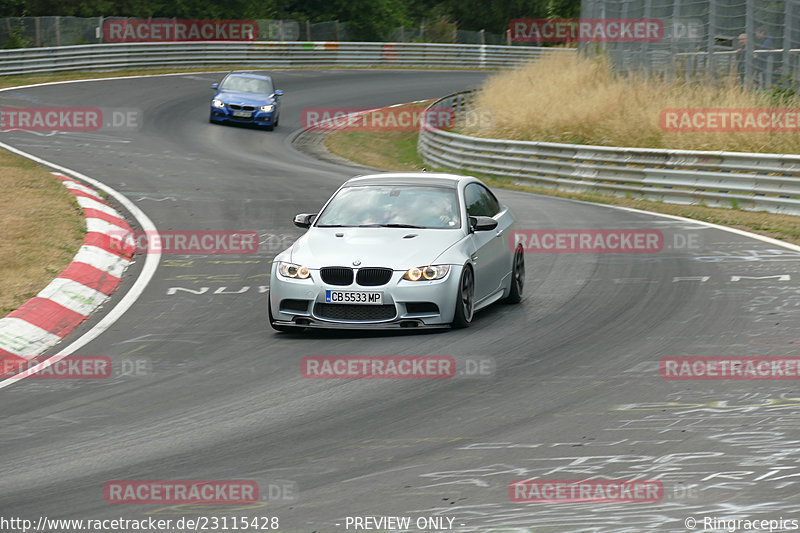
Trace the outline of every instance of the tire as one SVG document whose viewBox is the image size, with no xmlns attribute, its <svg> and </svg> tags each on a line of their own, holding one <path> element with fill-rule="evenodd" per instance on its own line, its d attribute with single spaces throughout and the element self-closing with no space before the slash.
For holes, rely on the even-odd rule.
<svg viewBox="0 0 800 533">
<path fill-rule="evenodd" d="M 474 274 L 470 265 L 465 265 L 462 271 L 459 283 L 458 295 L 456 303 L 454 318 L 451 326 L 456 329 L 460 329 L 468 327 L 472 321 L 474 313 Z"/>
<path fill-rule="evenodd" d="M 274 127 L 274 125 L 267 125 L 269 126 L 264 126 L 264 129 L 267 131 L 273 131 Z"/>
<path fill-rule="evenodd" d="M 275 324 L 274 318 L 272 314 L 271 308 L 271 304 L 268 300 L 268 313 L 269 323 L 271 327 L 275 330 L 279 332 L 296 332 L 303 328 L 299 328 L 291 326 L 279 325 Z"/>
<path fill-rule="evenodd" d="M 519 246 L 515 251 L 513 260 L 511 286 L 508 297 L 507 295 L 505 302 L 509 304 L 516 304 L 521 302 L 524 287 L 525 277 L 524 250 Z"/>
<path fill-rule="evenodd" d="M 279 115 L 277 115 L 274 122 L 274 127 L 278 127 L 279 123 Z"/>
<path fill-rule="evenodd" d="M 213 115 L 210 112 L 209 117 L 209 123 L 216 124 L 212 118 Z"/>
</svg>

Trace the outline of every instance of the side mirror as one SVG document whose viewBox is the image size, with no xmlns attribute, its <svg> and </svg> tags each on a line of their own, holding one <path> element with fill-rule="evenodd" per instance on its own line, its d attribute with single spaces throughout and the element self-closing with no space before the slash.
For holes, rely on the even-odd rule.
<svg viewBox="0 0 800 533">
<path fill-rule="evenodd" d="M 282 96 L 284 94 L 282 90 L 278 89 L 274 91 L 273 96 L 278 97 Z"/>
<path fill-rule="evenodd" d="M 306 228 L 310 227 L 310 226 L 317 214 L 299 214 L 294 217 L 294 225 L 301 228 Z"/>
<path fill-rule="evenodd" d="M 217 83 L 212 83 L 210 87 L 211 87 L 211 89 L 217 90 L 219 86 L 219 84 Z"/>
<path fill-rule="evenodd" d="M 482 231 L 487 231 L 492 230 L 496 228 L 498 224 L 497 220 L 493 219 L 492 217 L 482 216 L 470 216 L 469 219 L 470 227 L 473 232 Z"/>
</svg>

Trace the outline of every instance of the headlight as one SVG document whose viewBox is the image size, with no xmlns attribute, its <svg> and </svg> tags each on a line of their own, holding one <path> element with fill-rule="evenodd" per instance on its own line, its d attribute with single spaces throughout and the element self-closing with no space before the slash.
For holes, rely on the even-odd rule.
<svg viewBox="0 0 800 533">
<path fill-rule="evenodd" d="M 260 107 L 260 110 L 265 112 L 269 112 L 273 111 L 274 107 L 274 105 L 266 105 Z"/>
<path fill-rule="evenodd" d="M 282 276 L 289 278 L 307 279 L 310 275 L 310 271 L 307 267 L 296 264 L 284 262 L 279 262 L 278 271 Z"/>
<path fill-rule="evenodd" d="M 215 99 L 213 100 L 212 101 L 212 106 L 217 108 L 221 108 L 225 106 L 225 105 L 221 100 Z"/>
<path fill-rule="evenodd" d="M 410 268 L 402 278 L 411 281 L 427 281 L 440 279 L 446 276 L 449 271 L 449 265 L 427 265 L 429 266 L 416 267 Z"/>
</svg>

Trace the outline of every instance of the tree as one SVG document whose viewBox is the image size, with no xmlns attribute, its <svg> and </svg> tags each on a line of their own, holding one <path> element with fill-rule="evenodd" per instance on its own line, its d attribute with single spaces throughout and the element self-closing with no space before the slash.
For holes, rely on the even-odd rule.
<svg viewBox="0 0 800 533">
<path fill-rule="evenodd" d="M 0 17 L 14 17 L 23 16 L 25 11 L 25 0 L 0 0 Z"/>
<path fill-rule="evenodd" d="M 452 17 L 457 21 L 459 29 L 484 30 L 495 33 L 503 33 L 508 27 L 510 20 L 517 18 L 544 18 L 548 16 L 548 0 L 446 0 L 442 2 L 447 8 Z"/>
<path fill-rule="evenodd" d="M 347 38 L 355 40 L 381 41 L 389 38 L 398 26 L 417 26 L 424 21 L 428 24 L 438 20 L 456 24 L 458 29 L 475 30 L 484 29 L 489 32 L 503 33 L 513 18 L 567 18 L 580 16 L 580 0 L 223 0 L 0 0 L 0 17 L 39 16 L 114 16 L 198 19 L 258 19 L 281 18 L 317 22 L 337 20 L 347 24 Z"/>
</svg>

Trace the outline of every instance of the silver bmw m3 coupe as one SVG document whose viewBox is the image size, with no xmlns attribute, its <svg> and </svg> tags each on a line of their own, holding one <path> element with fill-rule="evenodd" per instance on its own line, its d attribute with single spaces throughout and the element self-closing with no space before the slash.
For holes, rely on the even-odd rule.
<svg viewBox="0 0 800 533">
<path fill-rule="evenodd" d="M 352 178 L 340 187 L 317 214 L 300 214 L 295 217 L 295 226 L 308 229 L 306 233 L 275 258 L 272 265 L 269 295 L 269 322 L 277 331 L 291 331 L 309 327 L 356 329 L 363 328 L 468 327 L 475 312 L 499 300 L 517 304 L 521 300 L 525 276 L 523 248 L 515 248 L 509 237 L 514 228 L 515 219 L 511 213 L 479 179 L 465 176 L 424 172 L 375 174 Z"/>
</svg>

